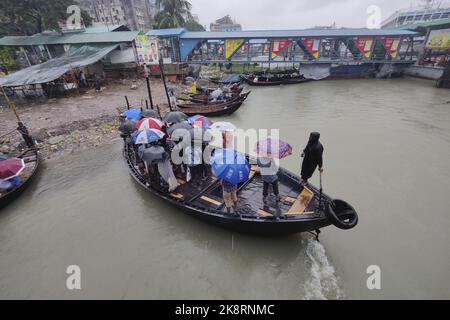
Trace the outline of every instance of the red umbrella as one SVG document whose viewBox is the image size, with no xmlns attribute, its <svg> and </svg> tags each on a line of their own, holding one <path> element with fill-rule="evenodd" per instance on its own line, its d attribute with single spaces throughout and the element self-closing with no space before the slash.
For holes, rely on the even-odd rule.
<svg viewBox="0 0 450 320">
<path fill-rule="evenodd" d="M 161 130 L 164 125 L 160 120 L 153 118 L 146 118 L 141 120 L 137 123 L 135 128 L 140 131 L 144 130 L 153 129 Z"/>
<path fill-rule="evenodd" d="M 0 161 L 0 179 L 7 180 L 15 177 L 19 175 L 25 168 L 25 164 L 23 160 L 24 159 L 12 158 L 11 158 L 6 160 Z"/>
</svg>

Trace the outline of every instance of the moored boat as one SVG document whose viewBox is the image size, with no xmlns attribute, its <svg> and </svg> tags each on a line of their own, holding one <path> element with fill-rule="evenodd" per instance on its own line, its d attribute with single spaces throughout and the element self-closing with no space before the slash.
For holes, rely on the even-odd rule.
<svg viewBox="0 0 450 320">
<path fill-rule="evenodd" d="M 251 86 L 276 86 L 281 85 L 298 84 L 308 82 L 312 80 L 299 76 L 297 77 L 284 77 L 276 76 L 272 77 L 260 76 L 243 75 L 241 76 L 244 81 Z"/>
<path fill-rule="evenodd" d="M 25 164 L 25 168 L 20 175 L 22 182 L 18 186 L 11 190 L 0 193 L 0 209 L 6 206 L 21 195 L 27 188 L 30 184 L 32 180 L 36 175 L 38 171 L 40 162 L 39 154 L 37 150 L 32 149 L 28 149 L 18 156 L 16 158 L 22 159 Z"/>
<path fill-rule="evenodd" d="M 179 105 L 178 106 L 183 112 L 189 116 L 198 115 L 202 115 L 210 117 L 216 116 L 227 115 L 231 114 L 237 111 L 242 105 L 247 98 L 251 91 L 242 94 L 235 98 L 229 101 L 220 103 L 210 103 L 206 105 L 199 103 L 194 103 Z"/>
</svg>

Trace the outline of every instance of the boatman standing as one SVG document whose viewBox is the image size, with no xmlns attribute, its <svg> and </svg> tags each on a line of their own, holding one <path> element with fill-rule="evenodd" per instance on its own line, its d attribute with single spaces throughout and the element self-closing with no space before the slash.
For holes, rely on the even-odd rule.
<svg viewBox="0 0 450 320">
<path fill-rule="evenodd" d="M 17 129 L 18 131 L 22 136 L 28 148 L 34 148 L 35 145 L 33 140 L 29 133 L 28 129 L 25 126 L 22 122 L 18 122 L 18 127 Z"/>
<path fill-rule="evenodd" d="M 320 172 L 323 172 L 323 153 L 324 149 L 322 145 L 319 141 L 320 133 L 316 132 L 311 133 L 307 146 L 303 151 L 302 156 L 303 160 L 301 172 L 301 177 L 302 181 L 301 182 L 302 186 L 304 186 L 312 176 L 316 168 L 318 167 Z"/>
</svg>

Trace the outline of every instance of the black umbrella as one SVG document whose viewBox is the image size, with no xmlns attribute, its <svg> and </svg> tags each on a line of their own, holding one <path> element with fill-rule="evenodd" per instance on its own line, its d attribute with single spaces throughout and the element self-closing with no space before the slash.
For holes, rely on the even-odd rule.
<svg viewBox="0 0 450 320">
<path fill-rule="evenodd" d="M 205 130 L 201 128 L 196 127 L 191 129 L 190 128 L 189 132 L 193 141 L 204 143 L 208 143 L 213 141 L 213 137 L 212 134 L 204 134 L 209 130 Z"/>
<path fill-rule="evenodd" d="M 142 160 L 149 164 L 154 164 L 162 162 L 166 160 L 168 155 L 164 148 L 161 146 L 151 146 L 143 151 L 142 157 Z"/>
<path fill-rule="evenodd" d="M 130 134 L 137 130 L 136 129 L 135 127 L 138 121 L 133 119 L 132 119 L 124 121 L 120 126 L 118 130 L 124 134 Z"/>
<path fill-rule="evenodd" d="M 188 116 L 182 112 L 178 111 L 172 111 L 174 112 L 169 112 L 163 119 L 164 122 L 169 123 L 179 123 L 183 121 L 188 119 Z"/>
<path fill-rule="evenodd" d="M 146 109 L 141 112 L 142 117 L 147 118 L 159 118 L 158 112 L 156 110 Z"/>
<path fill-rule="evenodd" d="M 183 130 L 188 131 L 194 128 L 193 127 L 193 126 L 187 122 L 180 122 L 174 124 L 167 129 L 167 134 L 171 135 L 177 130 Z"/>
</svg>

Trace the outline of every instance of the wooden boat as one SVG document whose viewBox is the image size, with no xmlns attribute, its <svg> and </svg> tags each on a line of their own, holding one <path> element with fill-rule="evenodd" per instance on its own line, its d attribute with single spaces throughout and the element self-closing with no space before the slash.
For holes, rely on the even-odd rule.
<svg viewBox="0 0 450 320">
<path fill-rule="evenodd" d="M 246 75 L 241 75 L 242 79 L 248 84 L 252 86 L 276 86 L 281 85 L 298 84 L 308 82 L 312 80 L 301 77 L 294 78 L 288 79 L 271 80 L 265 81 L 254 81 L 254 78 L 250 76 Z"/>
<path fill-rule="evenodd" d="M 203 103 L 204 94 L 197 94 L 189 96 L 189 100 L 190 102 L 199 103 Z M 242 86 L 240 89 L 235 92 L 233 92 L 232 96 L 226 99 L 226 101 L 232 100 L 233 99 L 237 97 L 243 92 L 244 88 Z M 211 99 L 210 100 L 211 102 Z"/>
<path fill-rule="evenodd" d="M 35 176 L 37 174 L 40 162 L 39 153 L 35 150 L 29 149 L 17 157 L 23 159 L 26 165 L 25 169 L 20 176 L 22 183 L 14 189 L 8 192 L 0 193 L 0 209 L 4 207 L 20 196 L 30 184 L 32 180 Z"/>
<path fill-rule="evenodd" d="M 342 229 L 350 229 L 356 226 L 358 219 L 356 211 L 344 201 L 331 198 L 309 183 L 305 188 L 301 187 L 299 177 L 283 169 L 279 170 L 279 186 L 281 201 L 277 202 L 273 197 L 265 204 L 262 199 L 262 191 L 263 185 L 261 177 L 256 171 L 256 165 L 252 165 L 249 180 L 238 186 L 238 212 L 234 214 L 227 214 L 222 197 L 221 181 L 211 174 L 205 179 L 194 179 L 189 182 L 179 179 L 180 187 L 170 194 L 164 186 L 154 178 L 148 178 L 134 165 L 134 154 L 129 139 L 125 139 L 123 154 L 131 175 L 139 185 L 149 192 L 191 215 L 207 222 L 239 232 L 262 235 L 283 235 L 316 231 L 327 226 L 334 225 Z"/>
<path fill-rule="evenodd" d="M 203 103 L 178 105 L 183 113 L 187 114 L 189 116 L 198 115 L 202 115 L 210 117 L 216 116 L 227 115 L 231 114 L 235 112 L 240 108 L 243 103 L 247 98 L 251 91 L 249 91 L 229 101 L 220 103 L 210 103 L 206 105 L 202 104 Z"/>
</svg>

